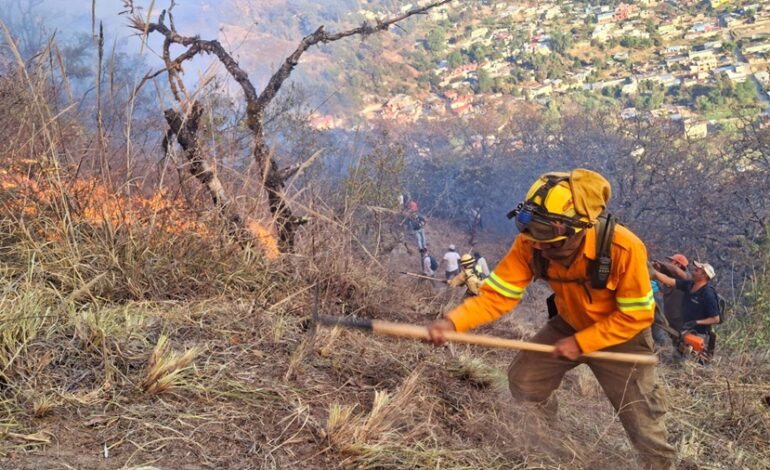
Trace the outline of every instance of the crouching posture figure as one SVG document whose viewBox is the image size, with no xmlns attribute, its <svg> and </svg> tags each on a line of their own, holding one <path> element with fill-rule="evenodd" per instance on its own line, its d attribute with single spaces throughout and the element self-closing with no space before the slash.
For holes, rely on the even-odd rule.
<svg viewBox="0 0 770 470">
<path fill-rule="evenodd" d="M 515 398 L 537 403 L 543 412 L 555 418 L 557 406 L 553 392 L 560 384 L 565 372 L 583 363 L 591 369 L 616 411 L 631 441 L 640 454 L 645 469 L 674 469 L 675 449 L 668 442 L 663 417 L 665 410 L 652 365 L 639 365 L 584 358 L 581 354 L 601 350 L 631 353 L 654 353 L 650 327 L 653 321 L 654 303 L 648 269 L 645 245 L 628 229 L 613 222 L 604 213 L 610 194 L 610 185 L 603 176 L 588 170 L 578 169 L 568 173 L 545 174 L 533 184 L 522 203 L 508 216 L 515 219 L 519 233 L 508 253 L 484 282 L 478 296 L 467 298 L 461 305 L 428 326 L 431 341 L 438 344 L 444 342 L 444 331 L 466 331 L 492 321 L 513 309 L 519 302 L 528 284 L 535 278 L 546 279 L 555 294 L 549 301 L 550 320 L 531 340 L 535 342 L 555 345 L 554 355 L 520 351 L 508 369 L 509 387 Z"/>
</svg>

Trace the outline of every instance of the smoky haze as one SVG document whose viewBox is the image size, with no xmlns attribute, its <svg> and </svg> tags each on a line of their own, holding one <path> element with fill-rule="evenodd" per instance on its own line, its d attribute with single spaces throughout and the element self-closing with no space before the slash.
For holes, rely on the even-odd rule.
<svg viewBox="0 0 770 470">
<path fill-rule="evenodd" d="M 248 73 L 255 86 L 261 88 L 287 55 L 293 51 L 301 38 L 323 25 L 330 30 L 357 26 L 364 20 L 362 13 L 365 9 L 381 15 L 391 14 L 404 5 L 400 2 L 384 0 L 374 2 L 363 2 L 359 0 L 328 0 L 321 2 L 306 0 L 177 0 L 173 10 L 175 23 L 180 34 L 219 40 Z M 126 10 L 123 0 L 96 0 L 94 16 L 90 0 L 67 2 L 59 0 L 0 0 L 0 19 L 9 27 L 25 60 L 32 57 L 44 48 L 54 33 L 59 47 L 79 41 L 84 42 L 103 24 L 105 39 L 105 53 L 110 54 L 113 48 L 122 54 L 141 55 L 147 69 L 133 71 L 140 77 L 152 68 L 162 67 L 162 61 L 159 56 L 162 44 L 160 35 L 151 35 L 143 46 L 140 36 L 128 26 L 128 16 L 119 14 Z M 334 68 L 343 51 L 357 50 L 360 46 L 350 42 L 331 44 L 308 51 L 303 58 L 303 65 L 292 75 L 292 80 L 324 96 L 336 95 L 327 103 L 330 108 L 349 109 L 351 103 L 347 91 L 329 71 Z M 202 75 L 223 75 L 223 70 L 210 56 L 200 56 L 186 63 L 184 81 L 191 85 L 199 81 Z M 152 19 L 156 19 L 161 10 L 169 7 L 170 1 L 135 0 L 134 7 L 141 7 L 141 17 L 148 18 L 148 6 L 153 5 Z M 172 54 L 179 53 L 181 48 L 172 47 Z M 235 86 L 230 88 L 237 94 L 239 88 Z M 409 20 L 403 26 L 409 28 Z"/>
<path fill-rule="evenodd" d="M 137 33 L 128 27 L 128 16 L 119 14 L 126 10 L 120 0 L 97 0 L 92 11 L 92 3 L 87 0 L 68 2 L 57 0 L 0 0 L 0 18 L 8 27 L 15 39 L 23 56 L 27 59 L 41 50 L 51 37 L 55 36 L 59 45 L 71 43 L 86 35 L 98 34 L 99 26 L 103 25 L 106 49 L 110 49 L 114 46 L 120 52 L 153 56 L 159 51 L 161 42 L 152 37 L 144 49 Z M 216 36 L 219 29 L 219 20 L 218 9 L 212 8 L 211 3 L 203 0 L 191 0 L 177 3 L 175 18 L 185 29 L 204 36 Z M 158 15 L 161 2 L 157 2 L 152 15 Z M 135 2 L 136 7 L 146 7 L 143 2 Z M 147 9 L 141 9 L 142 16 L 147 16 Z M 5 43 L 4 37 L 0 42 Z"/>
</svg>

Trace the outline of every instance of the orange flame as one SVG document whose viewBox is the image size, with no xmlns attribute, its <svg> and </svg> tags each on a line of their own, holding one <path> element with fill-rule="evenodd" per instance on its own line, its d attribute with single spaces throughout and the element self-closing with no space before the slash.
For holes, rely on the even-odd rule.
<svg viewBox="0 0 770 470">
<path fill-rule="evenodd" d="M 194 232 L 201 235 L 210 236 L 216 233 L 212 226 L 196 218 L 186 206 L 186 202 L 182 198 L 173 196 L 164 188 L 146 197 L 139 191 L 133 192 L 130 197 L 110 191 L 107 187 L 93 179 L 82 178 L 67 186 L 66 192 L 76 207 L 73 215 L 74 221 L 94 225 L 108 224 L 116 227 L 123 225 L 128 226 L 139 225 L 147 227 L 152 226 L 167 233 Z M 58 193 L 54 188 L 42 189 L 43 185 L 20 173 L 0 169 L 0 186 L 7 194 L 0 203 L 0 210 L 22 213 L 27 216 L 38 216 L 40 205 L 51 203 Z M 280 258 L 280 252 L 276 238 L 269 229 L 254 220 L 247 219 L 247 228 L 260 243 L 267 258 L 273 260 Z"/>
<path fill-rule="evenodd" d="M 271 260 L 275 260 L 279 258 L 281 253 L 279 249 L 277 240 L 271 231 L 253 219 L 247 219 L 247 226 L 249 230 L 259 241 L 264 251 L 266 257 Z"/>
</svg>

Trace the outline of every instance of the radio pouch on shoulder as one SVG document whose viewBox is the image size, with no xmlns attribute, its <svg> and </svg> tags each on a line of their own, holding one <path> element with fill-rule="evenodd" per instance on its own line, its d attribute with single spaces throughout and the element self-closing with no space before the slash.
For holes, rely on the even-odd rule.
<svg viewBox="0 0 770 470">
<path fill-rule="evenodd" d="M 605 213 L 599 216 L 598 222 L 596 226 L 596 260 L 590 261 L 588 271 L 592 288 L 597 289 L 605 289 L 611 270 L 612 261 L 611 256 L 611 248 L 614 231 L 617 220 L 613 215 Z"/>
</svg>

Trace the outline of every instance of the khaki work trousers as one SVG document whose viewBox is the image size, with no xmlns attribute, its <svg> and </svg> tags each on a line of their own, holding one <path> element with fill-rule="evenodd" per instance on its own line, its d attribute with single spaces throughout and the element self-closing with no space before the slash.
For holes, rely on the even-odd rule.
<svg viewBox="0 0 770 470">
<path fill-rule="evenodd" d="M 632 443 L 638 451 L 642 460 L 642 467 L 646 469 L 673 469 L 676 456 L 675 450 L 667 441 L 667 433 L 663 419 L 665 412 L 661 391 L 656 383 L 654 365 L 638 365 L 604 360 L 584 359 L 573 361 L 562 358 L 554 358 L 543 353 L 520 351 L 508 369 L 509 385 L 512 395 L 518 399 L 538 403 L 545 414 L 555 418 L 557 410 L 557 402 L 552 392 L 558 388 L 566 372 L 582 363 L 588 365 L 615 409 Z M 560 317 L 556 315 L 530 340 L 537 343 L 552 345 L 559 340 L 573 335 L 576 331 Z M 651 329 L 647 328 L 627 342 L 604 349 L 608 351 L 630 353 L 652 353 Z"/>
</svg>

